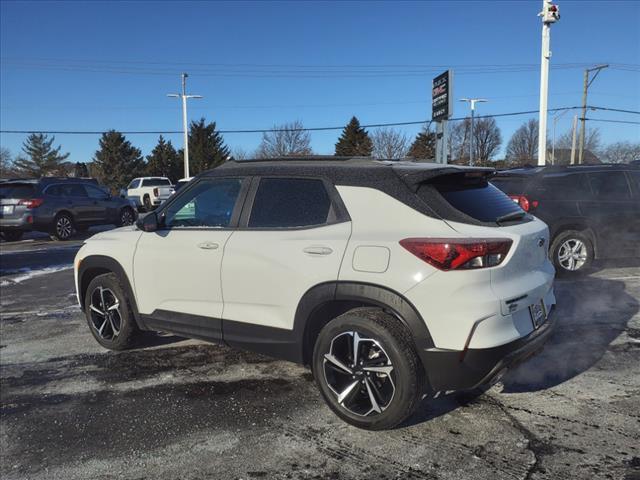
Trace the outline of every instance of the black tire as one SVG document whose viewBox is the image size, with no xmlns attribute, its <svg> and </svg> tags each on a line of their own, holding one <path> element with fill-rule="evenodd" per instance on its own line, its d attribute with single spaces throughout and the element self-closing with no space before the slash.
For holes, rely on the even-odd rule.
<svg viewBox="0 0 640 480">
<path fill-rule="evenodd" d="M 121 227 L 122 226 L 126 226 L 134 224 L 135 220 L 135 213 L 132 208 L 128 207 L 124 207 L 120 212 L 118 220 L 117 226 Z"/>
<path fill-rule="evenodd" d="M 589 270 L 593 261 L 595 255 L 592 241 L 590 237 L 582 232 L 574 230 L 567 230 L 557 234 L 551 245 L 550 252 L 551 258 L 556 270 L 557 274 L 561 276 L 574 276 L 583 274 Z M 576 252 L 570 253 L 571 245 L 576 246 L 581 245 Z"/>
<path fill-rule="evenodd" d="M 9 241 L 7 242 L 19 241 L 22 237 L 24 232 L 22 231 L 5 231 L 0 234 L 4 240 Z"/>
<path fill-rule="evenodd" d="M 53 225 L 53 230 L 50 236 L 53 240 L 57 240 L 64 241 L 69 240 L 73 236 L 75 229 L 73 218 L 67 213 L 60 213 L 55 217 Z"/>
<path fill-rule="evenodd" d="M 149 195 L 145 195 L 143 198 L 143 203 L 145 211 L 149 212 L 153 210 L 153 206 L 150 199 Z"/>
<path fill-rule="evenodd" d="M 123 350 L 134 347 L 141 333 L 137 326 L 128 298 L 117 276 L 113 273 L 98 275 L 89 283 L 85 296 L 85 314 L 91 333 L 100 345 L 111 350 Z M 103 312 L 108 311 L 108 315 L 99 314 L 94 307 Z M 118 308 L 108 310 L 117 303 Z M 106 303 L 106 307 L 101 302 L 101 298 Z M 102 298 L 100 293 L 102 290 Z"/>
<path fill-rule="evenodd" d="M 414 413 L 425 390 L 425 374 L 418 356 L 410 333 L 399 320 L 376 308 L 360 308 L 348 312 L 330 321 L 320 332 L 314 348 L 312 366 L 316 382 L 328 406 L 344 421 L 357 427 L 369 430 L 393 429 Z M 359 358 L 365 357 L 365 365 L 353 367 L 353 354 L 340 355 L 340 350 L 353 352 L 354 348 L 347 343 L 354 340 L 353 331 L 365 339 L 358 348 Z M 344 358 L 351 373 L 346 372 L 325 358 L 327 354 Z M 377 373 L 366 370 L 367 361 L 370 368 L 382 368 L 374 365 L 390 365 L 393 369 L 387 373 Z M 342 403 L 338 403 L 338 390 L 352 392 Z M 371 395 L 376 400 L 376 406 L 371 399 Z M 357 383 L 357 387 L 348 388 Z"/>
</svg>

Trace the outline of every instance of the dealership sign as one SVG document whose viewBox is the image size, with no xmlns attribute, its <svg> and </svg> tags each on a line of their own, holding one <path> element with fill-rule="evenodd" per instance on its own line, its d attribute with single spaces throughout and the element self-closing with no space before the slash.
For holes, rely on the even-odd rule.
<svg viewBox="0 0 640 480">
<path fill-rule="evenodd" d="M 448 119 L 453 114 L 452 91 L 452 72 L 450 69 L 433 79 L 432 90 L 432 121 L 440 121 Z"/>
</svg>

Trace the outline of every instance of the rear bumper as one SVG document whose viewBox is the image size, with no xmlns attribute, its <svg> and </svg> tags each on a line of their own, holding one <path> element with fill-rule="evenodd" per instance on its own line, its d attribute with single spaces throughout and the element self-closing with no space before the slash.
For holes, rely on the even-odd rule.
<svg viewBox="0 0 640 480">
<path fill-rule="evenodd" d="M 28 217 L 32 214 L 29 212 L 20 217 L 14 218 L 0 218 L 0 231 L 29 231 L 33 229 L 33 224 L 28 221 Z"/>
<path fill-rule="evenodd" d="M 425 368 L 431 388 L 435 391 L 451 391 L 472 389 L 488 383 L 508 369 L 520 363 L 540 350 L 544 345 L 552 333 L 555 323 L 554 309 L 552 309 L 545 323 L 525 337 L 497 347 L 477 349 L 470 348 L 464 353 L 458 350 L 428 349 L 420 352 L 421 359 Z"/>
</svg>

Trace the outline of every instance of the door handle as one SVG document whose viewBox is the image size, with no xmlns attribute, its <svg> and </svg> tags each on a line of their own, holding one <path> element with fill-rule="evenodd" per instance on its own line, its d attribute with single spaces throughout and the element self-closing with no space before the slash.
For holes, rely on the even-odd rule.
<svg viewBox="0 0 640 480">
<path fill-rule="evenodd" d="M 325 256 L 330 254 L 334 251 L 331 248 L 323 246 L 311 246 L 303 249 L 304 253 L 305 253 L 312 256 Z"/>
<path fill-rule="evenodd" d="M 197 245 L 198 248 L 208 250 L 213 250 L 218 249 L 219 245 L 218 243 L 212 242 L 202 242 Z"/>
</svg>

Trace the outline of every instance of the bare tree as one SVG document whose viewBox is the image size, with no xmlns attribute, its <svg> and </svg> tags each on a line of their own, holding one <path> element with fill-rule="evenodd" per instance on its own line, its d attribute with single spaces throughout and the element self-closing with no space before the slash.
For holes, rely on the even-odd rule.
<svg viewBox="0 0 640 480">
<path fill-rule="evenodd" d="M 600 131 L 596 128 L 588 128 L 585 133 L 585 144 L 584 149 L 590 151 L 595 154 L 595 153 L 599 152 L 601 144 Z M 572 129 L 570 129 L 559 137 L 556 143 L 555 149 L 572 149 L 572 144 L 573 134 Z M 576 153 L 579 147 L 579 131 L 576 131 Z"/>
<path fill-rule="evenodd" d="M 241 147 L 236 147 L 231 150 L 231 157 L 235 160 L 239 161 L 246 160 L 250 158 L 251 158 L 251 154 L 247 151 L 245 150 Z"/>
<path fill-rule="evenodd" d="M 9 150 L 3 147 L 0 150 L 0 178 L 7 178 L 13 176 L 14 174 L 11 154 Z"/>
<path fill-rule="evenodd" d="M 507 146 L 506 155 L 507 162 L 512 165 L 518 165 L 533 164 L 536 162 L 538 151 L 538 121 L 534 119 L 530 119 L 515 131 L 510 140 Z"/>
<path fill-rule="evenodd" d="M 493 118 L 481 118 L 474 121 L 473 135 L 474 155 L 474 162 L 479 165 L 488 164 L 498 151 L 502 142 L 501 132 Z M 471 128 L 471 123 L 469 118 L 458 123 L 452 128 L 449 140 L 452 159 L 453 163 L 465 164 L 469 164 L 469 140 Z"/>
<path fill-rule="evenodd" d="M 372 133 L 371 137 L 373 145 L 373 156 L 376 158 L 393 159 L 406 158 L 409 149 L 410 142 L 404 133 L 390 128 L 379 128 Z"/>
<path fill-rule="evenodd" d="M 273 131 L 263 133 L 262 139 L 261 143 L 256 152 L 257 158 L 270 158 L 287 156 L 306 155 L 311 155 L 312 151 L 310 143 L 311 139 L 309 132 L 303 130 L 303 123 L 297 120 L 296 121 L 273 127 Z"/>
<path fill-rule="evenodd" d="M 640 161 L 640 143 L 638 142 L 633 143 L 628 141 L 623 141 L 617 142 L 608 145 L 602 149 L 601 158 L 602 161 L 608 163 L 629 163 L 633 161 Z"/>
</svg>

